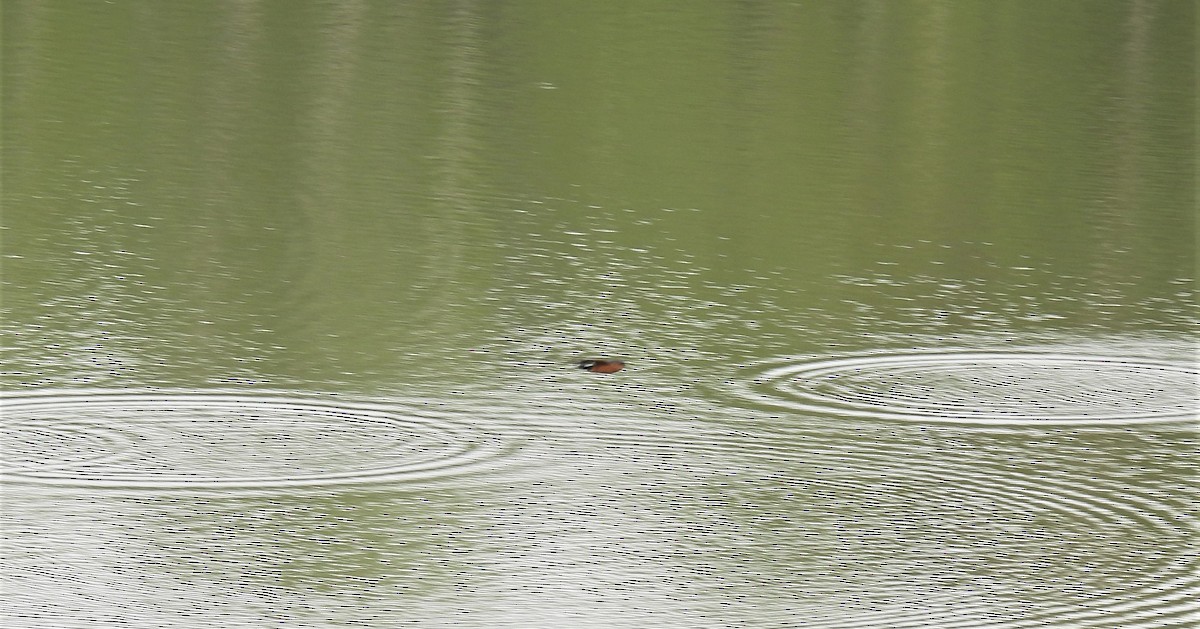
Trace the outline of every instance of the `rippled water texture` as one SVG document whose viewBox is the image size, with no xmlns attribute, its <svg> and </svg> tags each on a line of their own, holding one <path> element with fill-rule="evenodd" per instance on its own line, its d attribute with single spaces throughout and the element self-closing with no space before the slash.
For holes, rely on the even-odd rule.
<svg viewBox="0 0 1200 629">
<path fill-rule="evenodd" d="M 1195 364 L 1095 355 L 1079 355 L 1031 352 L 922 352 L 800 359 L 780 365 L 768 364 L 753 382 L 737 389 L 749 399 L 806 412 L 868 418 L 932 422 L 1059 425 L 1099 423 L 1190 422 L 1195 420 L 1200 369 Z"/>
<path fill-rule="evenodd" d="M 478 417 L 440 417 L 436 405 L 368 404 L 273 395 L 240 396 L 231 394 L 83 392 L 5 397 L 4 470 L 16 481 L 89 487 L 258 489 L 387 481 L 399 482 L 461 472 L 483 464 L 502 449 L 502 443 L 483 428 Z"/>
<path fill-rule="evenodd" d="M 231 603 L 244 609 L 257 597 L 298 606 L 288 589 L 310 588 L 318 607 L 288 613 L 311 622 L 376 622 L 402 591 L 406 612 L 435 618 L 462 603 L 435 593 L 446 588 L 470 594 L 469 626 L 550 626 L 583 618 L 685 624 L 707 615 L 773 626 L 856 627 L 979 626 L 1179 627 L 1195 610 L 1195 560 L 1187 554 L 1193 491 L 1183 485 L 1191 454 L 1169 445 L 1190 434 L 1185 393 L 1197 374 L 1191 365 L 1141 358 L 1038 351 L 946 352 L 928 350 L 768 361 L 742 370 L 733 384 L 747 404 L 781 409 L 766 425 L 758 413 L 675 395 L 668 401 L 623 382 L 561 368 L 555 377 L 522 384 L 539 403 L 524 410 L 480 390 L 455 400 L 392 399 L 372 402 L 283 392 L 79 390 L 5 396 L 4 469 L 12 512 L 7 530 L 20 549 L 10 561 L 10 607 L 28 615 L 49 587 L 59 592 L 54 622 L 71 628 L 122 615 L 98 591 L 133 591 L 148 601 L 161 597 L 120 564 L 129 553 L 167 556 L 186 565 L 230 562 L 225 577 L 248 581 Z M 46 567 L 64 542 L 89 553 L 76 570 L 93 584 L 81 589 Z M 185 571 L 172 570 L 166 580 L 191 593 L 160 605 L 212 608 L 214 601 Z M 354 592 L 338 591 L 347 568 L 356 571 Z M 561 614 L 550 613 L 549 600 L 572 602 Z M 148 627 L 162 610 L 138 612 Z M 49 490 L 63 492 L 51 503 L 35 497 Z M 439 563 L 460 552 L 460 566 Z M 247 627 L 253 614 L 230 621 Z"/>
<path fill-rule="evenodd" d="M 1196 4 L 1182 1 L 1002 2 L 831 0 L 820 2 L 59 2 L 5 0 L 0 23 L 0 159 L 0 628 L 9 629 L 475 628 L 480 629 L 1189 629 L 1200 625 L 1196 251 Z M 624 360 L 615 374 L 579 370 L 580 360 Z"/>
</svg>

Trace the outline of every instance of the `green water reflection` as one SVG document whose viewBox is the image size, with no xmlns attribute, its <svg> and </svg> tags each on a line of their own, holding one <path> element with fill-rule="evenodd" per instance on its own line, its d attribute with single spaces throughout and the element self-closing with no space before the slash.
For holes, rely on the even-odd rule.
<svg viewBox="0 0 1200 629">
<path fill-rule="evenodd" d="M 567 14 L 535 4 L 514 7 L 321 5 L 284 13 L 265 5 L 169 11 L 143 2 L 62 10 L 39 3 L 15 3 L 6 10 L 5 188 L 8 225 L 5 297 L 14 325 L 51 320 L 17 342 L 15 381 L 128 378 L 186 385 L 230 376 L 386 385 L 385 376 L 421 360 L 441 375 L 462 361 L 463 351 L 525 329 L 593 330 L 597 340 L 561 346 L 564 352 L 604 350 L 602 338 L 633 355 L 680 344 L 665 328 L 687 327 L 694 344 L 718 354 L 736 348 L 762 356 L 905 326 L 940 333 L 1102 329 L 1109 332 L 1180 330 L 1189 323 L 1194 260 L 1194 44 L 1183 7 L 1175 3 L 1041 8 L 868 3 L 649 11 L 629 14 L 599 9 Z M 120 368 L 106 375 L 102 357 L 67 368 L 101 337 Z M 748 347 L 738 321 L 767 337 L 782 336 L 780 347 Z M 49 341 L 61 346 L 63 359 L 39 351 Z"/>
</svg>

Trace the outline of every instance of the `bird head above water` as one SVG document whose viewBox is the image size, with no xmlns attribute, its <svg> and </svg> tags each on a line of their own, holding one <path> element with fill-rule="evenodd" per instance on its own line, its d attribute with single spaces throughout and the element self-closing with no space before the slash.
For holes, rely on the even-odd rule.
<svg viewBox="0 0 1200 629">
<path fill-rule="evenodd" d="M 625 363 L 620 360 L 597 359 L 579 361 L 578 368 L 597 373 L 614 373 L 621 370 L 625 367 Z"/>
</svg>

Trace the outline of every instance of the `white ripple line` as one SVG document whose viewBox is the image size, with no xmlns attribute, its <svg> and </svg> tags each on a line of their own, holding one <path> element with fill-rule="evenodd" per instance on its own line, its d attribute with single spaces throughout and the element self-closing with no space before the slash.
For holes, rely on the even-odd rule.
<svg viewBox="0 0 1200 629">
<path fill-rule="evenodd" d="M 881 409 L 877 405 L 839 401 L 828 404 L 816 404 L 757 393 L 749 389 L 749 385 L 765 385 L 785 395 L 794 395 L 779 379 L 791 377 L 818 377 L 832 373 L 841 374 L 848 367 L 870 367 L 899 364 L 916 366 L 946 364 L 952 365 L 968 360 L 984 362 L 998 360 L 1010 363 L 1025 361 L 1036 363 L 1046 361 L 1078 365 L 1087 364 L 1154 369 L 1182 374 L 1200 382 L 1200 370 L 1178 364 L 1140 359 L 1122 359 L 1072 354 L 1026 352 L 1021 353 L 973 352 L 931 353 L 854 357 L 785 365 L 768 370 L 748 382 L 733 382 L 733 390 L 742 397 L 770 405 L 820 414 L 831 413 L 846 416 L 879 419 L 917 420 L 942 423 L 993 425 L 1030 425 L 1127 424 L 1172 422 L 1197 418 L 1195 412 L 1185 410 L 1175 411 L 1125 412 L 1118 414 L 1065 416 L 1046 419 L 1013 417 L 1005 414 L 981 413 L 945 417 L 922 413 L 896 413 Z M 840 408 L 842 404 L 860 408 Z M 820 400 L 827 399 L 819 396 L 809 396 Z"/>
<path fill-rule="evenodd" d="M 1175 532 L 1188 527 L 1185 515 L 1167 503 L 1131 492 L 1128 486 L 1117 482 L 1093 478 L 1048 476 L 1039 477 L 1007 471 L 1000 477 L 992 470 L 938 461 L 926 461 L 927 465 L 918 465 L 919 460 L 904 459 L 905 473 L 910 479 L 922 482 L 926 489 L 944 487 L 950 479 L 965 491 L 1015 511 L 1035 508 L 1045 513 L 1060 513 L 1089 523 L 1115 525 L 1130 529 Z M 1100 618 L 1122 622 L 1132 621 L 1152 612 L 1130 611 L 1153 608 L 1161 610 L 1170 601 L 1192 601 L 1196 592 L 1178 591 L 1174 588 L 1192 588 L 1196 583 L 1186 572 L 1186 567 L 1165 562 L 1153 571 L 1140 575 L 1136 586 L 1115 593 L 1119 598 L 1090 603 L 1096 611 L 1079 609 L 1079 605 L 1039 605 L 1031 619 L 1012 621 L 1003 626 L 1021 627 L 1044 626 L 1042 619 L 1051 618 L 1057 622 L 1064 617 L 1086 620 Z M 723 437 L 726 444 L 707 443 L 700 449 L 715 452 L 737 452 L 741 455 L 754 456 L 762 447 L 747 448 L 747 442 Z M 842 462 L 859 458 L 860 465 L 870 465 L 871 460 L 900 460 L 891 452 L 880 447 L 863 452 L 845 451 Z M 1092 489 L 1122 498 L 1122 501 L 1100 500 L 1079 488 L 1082 481 L 1090 482 Z M 646 434 L 617 435 L 635 447 L 645 447 Z M 581 437 L 604 441 L 605 434 L 588 430 Z M 777 448 L 768 445 L 762 458 L 778 458 L 769 453 Z M 943 490 L 935 493 L 962 498 L 957 493 Z M 911 626 L 922 626 L 922 619 L 914 619 Z M 823 476 L 821 482 L 840 482 Z M 820 450 L 820 443 L 813 443 L 812 448 Z M 722 435 L 706 435 L 711 439 Z M 868 483 L 857 483 L 868 488 Z"/>
<path fill-rule="evenodd" d="M 1138 520 L 1128 512 L 1136 513 L 1147 527 L 1174 531 L 1178 528 L 1170 521 L 1164 520 L 1155 512 L 1164 510 L 1166 505 L 1139 497 L 1135 500 L 1141 505 L 1131 505 L 1124 514 L 1114 509 L 1111 503 L 1093 504 L 1094 498 L 1052 478 L 1020 480 L 1013 476 L 1006 476 L 1005 488 L 1016 484 L 1023 491 L 1015 496 L 999 495 L 1000 489 L 987 482 L 996 479 L 982 470 L 976 473 L 968 467 L 958 471 L 965 477 L 955 477 L 956 483 L 970 477 L 972 489 L 979 495 L 985 495 L 1001 504 L 1035 504 L 1048 512 L 1063 511 L 1063 493 L 1075 498 L 1064 500 L 1074 507 L 1066 512 L 1078 514 L 1093 522 L 1122 521 L 1136 527 Z M 1189 572 L 1175 573 L 1187 569 L 1184 565 L 1175 570 L 1169 564 L 1142 576 L 1137 587 L 1121 591 L 1121 598 L 1094 604 L 1095 610 L 1079 611 L 1078 605 L 1054 607 L 1044 608 L 1033 619 L 1052 618 L 1057 622 L 1065 616 L 1072 619 L 1087 619 L 1110 616 L 1120 609 L 1141 609 L 1162 604 L 1166 600 L 1183 599 L 1187 601 L 1195 601 L 1196 578 Z M 928 473 L 916 466 L 910 470 L 927 478 L 926 487 L 935 486 L 946 479 Z M 1039 497 L 1049 492 L 1031 493 L 1030 488 L 1036 489 L 1046 486 L 1054 487 L 1055 501 Z M 1176 592 L 1166 588 L 1177 586 L 1184 588 L 1192 588 L 1193 592 Z M 1182 519 L 1182 514 L 1169 512 L 1175 518 Z M 1103 487 L 1111 492 L 1114 487 Z M 1155 508 L 1146 508 L 1147 503 Z M 1155 598 L 1144 598 L 1151 594 Z M 997 494 L 1004 499 L 999 501 Z"/>
<path fill-rule="evenodd" d="M 1032 505 L 1047 513 L 1065 513 L 1088 522 L 1099 523 L 1118 523 L 1122 526 L 1142 530 L 1178 531 L 1189 527 L 1185 515 L 1164 502 L 1130 492 L 1128 486 L 1114 481 L 1086 479 L 1095 489 L 1123 498 L 1121 502 L 1099 501 L 1092 495 L 1080 490 L 1072 478 L 1048 477 L 1026 477 L 1010 472 L 1004 474 L 1002 484 L 997 486 L 997 476 L 988 470 L 939 462 L 923 467 L 905 459 L 906 476 L 923 479 L 925 488 L 943 486 L 950 477 L 964 488 L 997 504 L 1016 509 L 1027 509 Z M 1195 579 L 1185 572 L 1186 568 L 1170 562 L 1139 578 L 1137 586 L 1121 591 L 1121 598 L 1094 605 L 1103 611 L 1082 612 L 1075 606 L 1042 608 L 1036 617 L 1045 618 L 1051 614 L 1047 609 L 1086 618 L 1111 615 L 1113 610 L 1160 608 L 1168 601 L 1178 600 L 1191 601 L 1196 593 L 1175 591 L 1170 588 L 1194 586 Z M 896 459 L 892 452 L 877 448 L 863 455 L 847 451 L 841 460 L 859 458 L 864 466 L 874 459 Z M 726 439 L 732 443 L 724 449 L 751 456 L 757 448 L 749 449 L 741 441 Z M 1037 626 L 1037 623 L 1021 621 L 1018 626 Z M 719 450 L 720 446 L 712 444 L 706 449 Z M 1130 617 L 1143 616 L 1140 612 Z M 819 443 L 812 446 L 820 450 Z"/>
<path fill-rule="evenodd" d="M 466 429 L 436 418 L 398 413 L 395 404 L 354 402 L 342 403 L 282 397 L 276 400 L 276 394 L 255 393 L 253 397 L 224 394 L 173 394 L 165 392 L 136 393 L 81 390 L 68 393 L 27 395 L 0 394 L 7 407 L 59 410 L 129 407 L 145 408 L 166 406 L 172 408 L 189 405 L 205 409 L 231 409 L 243 412 L 258 409 L 310 412 L 316 411 L 328 417 L 348 417 L 402 427 L 412 424 L 428 426 L 461 445 L 450 454 L 431 461 L 378 468 L 314 475 L 304 478 L 284 478 L 269 476 L 218 478 L 204 477 L 189 479 L 173 476 L 165 479 L 160 474 L 124 475 L 120 478 L 68 478 L 51 474 L 0 474 L 0 482 L 13 482 L 9 477 L 43 485 L 125 488 L 136 489 L 249 488 L 258 489 L 374 483 L 396 480 L 421 480 L 443 476 L 447 471 L 468 474 L 483 468 L 485 462 L 504 450 L 501 440 L 491 435 L 485 440 L 463 438 Z"/>
</svg>

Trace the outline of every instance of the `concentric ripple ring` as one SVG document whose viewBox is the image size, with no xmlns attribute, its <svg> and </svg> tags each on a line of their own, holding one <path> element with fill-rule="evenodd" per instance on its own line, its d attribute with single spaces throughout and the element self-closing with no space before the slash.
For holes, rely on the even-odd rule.
<svg viewBox="0 0 1200 629">
<path fill-rule="evenodd" d="M 1149 359 L 1044 352 L 928 352 L 809 358 L 766 367 L 757 377 L 733 385 L 739 395 L 757 402 L 818 414 L 893 420 L 987 424 L 1050 424 L 1139 423 L 1193 421 L 1197 419 L 1196 391 L 1200 378 L 1200 369 L 1193 365 Z"/>
<path fill-rule="evenodd" d="M 0 397 L 4 412 L 0 441 L 4 454 L 0 469 L 6 482 L 73 486 L 160 489 L 205 488 L 262 488 L 400 482 L 470 473 L 493 462 L 506 446 L 499 437 L 475 425 L 470 414 L 420 402 L 363 402 L 300 396 L 285 393 L 149 392 L 74 391 L 36 394 L 7 394 Z"/>
</svg>

